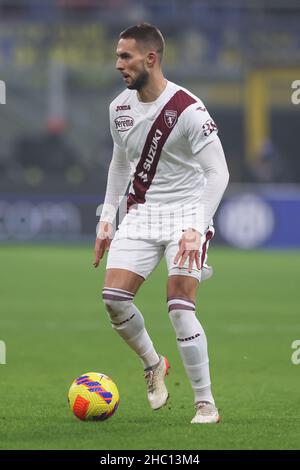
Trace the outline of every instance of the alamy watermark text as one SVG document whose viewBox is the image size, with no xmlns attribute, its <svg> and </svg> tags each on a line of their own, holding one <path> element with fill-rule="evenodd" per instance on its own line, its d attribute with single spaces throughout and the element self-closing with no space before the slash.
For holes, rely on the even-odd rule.
<svg viewBox="0 0 300 470">
<path fill-rule="evenodd" d="M 2 363 L 2 365 L 6 364 L 6 345 L 4 341 L 0 340 L 0 366 Z"/>
<path fill-rule="evenodd" d="M 295 91 L 293 91 L 291 96 L 291 100 L 294 105 L 299 105 L 300 103 L 300 80 L 294 80 L 291 85 L 291 88 Z"/>
<path fill-rule="evenodd" d="M 6 104 L 6 85 L 4 81 L 0 80 L 0 104 Z"/>
<path fill-rule="evenodd" d="M 299 365 L 300 363 L 300 340 L 294 340 L 291 345 L 291 348 L 295 350 L 292 354 L 291 356 L 291 360 L 292 364 L 297 365 Z"/>
</svg>

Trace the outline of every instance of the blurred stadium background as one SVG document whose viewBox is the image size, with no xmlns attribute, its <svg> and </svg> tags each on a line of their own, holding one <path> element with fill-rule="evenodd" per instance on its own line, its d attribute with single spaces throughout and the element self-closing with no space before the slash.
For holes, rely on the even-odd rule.
<svg viewBox="0 0 300 470">
<path fill-rule="evenodd" d="M 5 358 L 0 354 L 1 389 L 0 410 L 0 449 L 299 449 L 299 375 L 300 351 L 293 346 L 299 335 L 300 162 L 299 153 L 300 91 L 291 87 L 300 84 L 300 1 L 294 0 L 0 0 L 0 93 L 6 83 L 6 104 L 0 104 L 0 251 L 1 269 L 0 300 L 0 340 L 7 349 Z M 140 365 L 127 346 L 116 338 L 99 300 L 104 274 L 104 263 L 97 272 L 92 266 L 97 207 L 103 200 L 112 147 L 108 118 L 108 104 L 124 87 L 115 68 L 115 49 L 119 31 L 140 21 L 152 22 L 162 29 L 166 39 L 165 73 L 169 79 L 183 85 L 201 97 L 217 123 L 229 166 L 231 181 L 215 219 L 218 249 L 210 249 L 209 261 L 215 268 L 214 280 L 199 288 L 199 316 L 208 335 L 214 391 L 222 417 L 222 426 L 195 430 L 189 423 L 193 413 L 191 391 L 186 378 L 166 312 L 165 297 L 166 268 L 162 262 L 137 297 L 137 304 L 145 316 L 148 329 L 159 350 L 169 358 L 172 368 L 168 384 L 171 397 L 169 406 L 154 416 L 147 403 Z M 120 389 L 121 406 L 113 419 L 98 426 L 85 426 L 73 417 L 66 403 L 67 389 L 76 376 L 91 370 L 98 370 L 112 376 Z"/>
<path fill-rule="evenodd" d="M 296 0 L 187 0 L 183 2 L 179 0 L 0 0 L 0 79 L 6 83 L 6 104 L 0 104 L 0 241 L 79 241 L 93 239 L 97 222 L 96 209 L 103 199 L 112 146 L 108 123 L 108 104 L 124 86 L 114 68 L 116 43 L 119 32 L 129 25 L 142 21 L 152 22 L 161 28 L 166 38 L 165 74 L 168 78 L 185 86 L 203 99 L 217 123 L 228 161 L 231 177 L 231 184 L 216 218 L 217 242 L 245 249 L 260 247 L 300 247 L 300 219 L 294 215 L 300 211 L 300 170 L 299 145 L 300 104 L 292 104 L 292 83 L 300 77 L 300 3 Z"/>
</svg>

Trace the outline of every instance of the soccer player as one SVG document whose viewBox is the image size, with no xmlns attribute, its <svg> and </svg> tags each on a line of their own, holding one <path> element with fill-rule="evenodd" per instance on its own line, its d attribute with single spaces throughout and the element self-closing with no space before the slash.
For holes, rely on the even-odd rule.
<svg viewBox="0 0 300 470">
<path fill-rule="evenodd" d="M 228 183 L 228 171 L 222 147 L 217 134 L 217 128 L 202 101 L 184 88 L 169 81 L 164 77 L 161 66 L 164 50 L 164 40 L 160 30 L 149 24 L 143 23 L 128 28 L 120 34 L 116 52 L 117 56 L 116 69 L 121 73 L 126 89 L 110 104 L 110 125 L 114 146 L 110 165 L 105 199 L 96 237 L 94 266 L 97 267 L 105 252 L 109 248 L 103 298 L 113 329 L 119 334 L 141 359 L 144 368 L 149 403 L 152 409 L 158 409 L 166 404 L 169 395 L 164 381 L 169 368 L 168 360 L 157 352 L 148 334 L 142 314 L 133 302 L 135 294 L 164 256 L 168 266 L 167 297 L 169 316 L 175 331 L 180 354 L 195 397 L 196 413 L 191 423 L 217 423 L 220 419 L 211 388 L 206 335 L 195 313 L 196 290 L 199 282 L 213 274 L 206 264 L 208 244 L 214 233 L 212 219 Z M 113 238 L 113 225 L 121 197 L 125 194 L 130 179 L 131 183 L 127 200 L 127 212 Z"/>
</svg>

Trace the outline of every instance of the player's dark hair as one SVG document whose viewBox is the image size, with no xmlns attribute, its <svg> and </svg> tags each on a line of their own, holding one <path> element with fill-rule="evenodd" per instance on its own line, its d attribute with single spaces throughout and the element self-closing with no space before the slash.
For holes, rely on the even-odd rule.
<svg viewBox="0 0 300 470">
<path fill-rule="evenodd" d="M 136 25 L 129 27 L 120 33 L 119 39 L 126 39 L 130 38 L 134 39 L 138 42 L 146 44 L 149 48 L 153 48 L 157 52 L 159 59 L 160 64 L 163 57 L 165 44 L 163 36 L 159 29 L 152 25 L 148 23 L 141 23 Z"/>
</svg>

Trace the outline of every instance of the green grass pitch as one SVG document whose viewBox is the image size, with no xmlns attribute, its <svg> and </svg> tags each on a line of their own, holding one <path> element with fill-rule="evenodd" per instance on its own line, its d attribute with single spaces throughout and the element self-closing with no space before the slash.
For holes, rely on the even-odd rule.
<svg viewBox="0 0 300 470">
<path fill-rule="evenodd" d="M 292 365 L 292 341 L 300 339 L 299 288 L 300 252 L 242 252 L 211 247 L 209 260 L 215 270 L 214 277 L 199 287 L 197 314 L 208 335 L 213 390 L 223 421 L 217 425 L 190 425 L 194 413 L 192 393 L 177 351 L 175 336 L 168 318 L 165 300 L 166 269 L 163 262 L 141 289 L 136 299 L 158 351 L 168 356 L 172 368 L 166 381 L 171 395 L 168 405 L 155 413 L 148 407 L 141 363 L 110 327 L 101 300 L 104 264 L 97 271 L 92 267 L 93 247 L 2 246 L 0 250 L 1 270 L 0 298 L 1 306 L 0 339 L 6 343 L 7 363 L 0 366 L 0 449 L 7 449 L 242 449 L 300 449 L 300 422 L 299 403 L 300 365 Z M 121 398 L 119 409 L 112 418 L 104 422 L 81 422 L 74 417 L 67 405 L 67 391 L 73 379 L 87 371 L 99 371 L 111 376 L 117 383 Z"/>
</svg>

